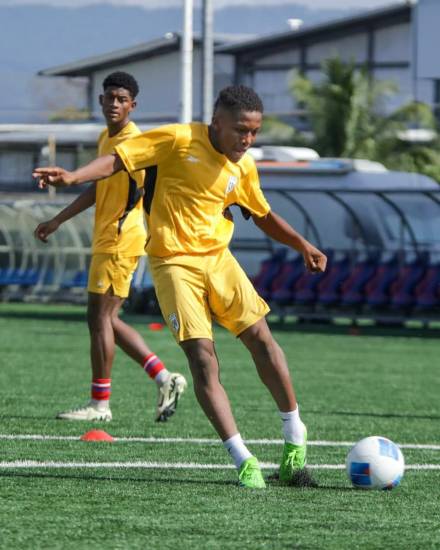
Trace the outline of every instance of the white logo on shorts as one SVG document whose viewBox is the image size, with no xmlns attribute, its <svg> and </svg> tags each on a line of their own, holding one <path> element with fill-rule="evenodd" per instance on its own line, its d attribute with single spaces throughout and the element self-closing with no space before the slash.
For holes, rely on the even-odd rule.
<svg viewBox="0 0 440 550">
<path fill-rule="evenodd" d="M 238 178 L 235 176 L 230 176 L 226 190 L 226 194 L 228 194 L 233 191 L 236 186 L 238 182 Z"/>
<path fill-rule="evenodd" d="M 104 286 L 104 282 L 102 281 L 98 281 L 97 283 L 97 287 L 99 288 L 103 288 Z"/>
<path fill-rule="evenodd" d="M 175 333 L 176 332 L 177 334 L 178 331 L 180 326 L 179 323 L 176 313 L 173 313 L 169 315 L 168 319 L 171 326 Z"/>
</svg>

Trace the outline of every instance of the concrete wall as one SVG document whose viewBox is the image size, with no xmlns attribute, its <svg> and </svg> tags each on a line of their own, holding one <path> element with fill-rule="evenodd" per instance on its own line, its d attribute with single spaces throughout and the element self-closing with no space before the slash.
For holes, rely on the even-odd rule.
<svg viewBox="0 0 440 550">
<path fill-rule="evenodd" d="M 102 82 L 109 73 L 116 70 L 123 70 L 132 74 L 139 83 L 140 91 L 134 120 L 159 121 L 178 121 L 180 110 L 181 70 L 181 63 L 180 52 L 177 51 L 114 67 L 110 69 L 100 70 L 93 73 L 92 82 L 93 110 L 95 117 L 102 120 L 101 110 L 98 100 L 99 95 L 102 91 Z M 201 48 L 195 48 L 193 59 L 193 119 L 201 119 Z M 214 90 L 215 94 L 223 87 L 231 83 L 233 78 L 233 59 L 229 56 L 218 56 L 215 60 L 215 75 Z"/>
<path fill-rule="evenodd" d="M 337 38 L 326 40 L 322 37 L 314 38 L 314 42 L 304 46 L 302 66 L 305 75 L 316 83 L 323 77 L 319 67 L 326 58 L 338 56 L 346 62 L 353 61 L 360 65 L 369 62 L 373 76 L 379 80 L 387 80 L 395 82 L 399 88 L 397 94 L 384 103 L 385 111 L 389 112 L 414 99 L 434 105 L 434 81 L 430 79 L 414 79 L 416 75 L 412 61 L 413 53 L 413 38 L 414 30 L 411 23 L 396 23 L 396 24 L 374 30 L 370 36 L 364 31 Z M 258 48 L 245 60 L 237 65 L 238 82 L 253 86 L 263 99 L 267 113 L 277 115 L 295 111 L 296 103 L 289 90 L 292 78 L 292 70 L 300 68 L 300 51 L 298 45 L 278 45 L 270 52 L 267 47 L 259 57 Z M 432 56 L 437 54 L 432 50 Z"/>
</svg>

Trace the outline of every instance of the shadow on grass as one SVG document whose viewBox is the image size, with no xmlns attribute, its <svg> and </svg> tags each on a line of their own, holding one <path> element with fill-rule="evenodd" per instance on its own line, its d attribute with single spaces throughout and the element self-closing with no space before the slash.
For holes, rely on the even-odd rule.
<svg viewBox="0 0 440 550">
<path fill-rule="evenodd" d="M 169 486 L 187 484 L 204 486 L 209 485 L 213 486 L 238 487 L 237 482 L 232 480 L 187 479 L 180 477 L 171 479 L 160 477 L 151 478 L 143 477 L 119 477 L 90 474 L 79 475 L 75 474 L 59 474 L 35 472 L 25 472 L 9 470 L 10 471 L 0 471 L 0 478 L 11 478 L 34 479 L 86 481 L 125 483 L 137 483 L 154 484 L 159 483 L 169 485 Z M 276 474 L 265 477 L 269 486 L 292 491 L 328 491 L 351 492 L 355 489 L 346 486 L 330 485 L 322 485 L 318 484 L 312 487 L 302 487 L 280 484 Z"/>
<path fill-rule="evenodd" d="M 440 336 L 440 330 L 436 328 L 412 328 L 404 326 L 386 325 L 376 325 L 366 326 L 356 325 L 306 321 L 302 322 L 289 322 L 269 321 L 270 329 L 282 332 L 309 333 L 316 334 L 345 335 L 354 337 L 365 336 L 396 337 L 437 338 Z"/>
<path fill-rule="evenodd" d="M 171 479 L 169 477 L 165 478 L 156 477 L 151 479 L 144 477 L 122 477 L 104 476 L 90 473 L 82 475 L 73 474 L 69 475 L 64 473 L 59 475 L 51 473 L 11 471 L 0 471 L 0 478 L 15 478 L 38 479 L 70 480 L 85 481 L 120 482 L 146 483 L 150 484 L 155 483 L 159 483 L 171 485 L 188 483 L 186 484 L 208 485 L 237 486 L 236 481 L 220 480 L 216 480 L 175 478 Z"/>
<path fill-rule="evenodd" d="M 44 421 L 51 420 L 56 420 L 54 416 L 40 415 L 39 416 L 35 415 L 11 415 L 4 414 L 0 415 L 0 420 L 46 420 Z"/>
<path fill-rule="evenodd" d="M 8 303 L 4 304 L 0 303 L 0 318 L 9 319 L 51 320 L 87 322 L 87 305 L 76 306 L 61 304 L 34 304 Z M 163 322 L 162 316 L 155 314 L 134 314 L 126 312 L 122 309 L 121 314 L 126 321 L 131 322 L 146 323 L 156 321 Z"/>
<path fill-rule="evenodd" d="M 86 322 L 86 311 L 74 311 L 70 312 L 66 311 L 56 311 L 50 310 L 46 312 L 42 311 L 2 311 L 0 309 L 0 317 L 7 319 L 18 319 L 41 320 L 69 321 L 70 322 Z"/>
<path fill-rule="evenodd" d="M 284 332 L 327 334 L 358 336 L 392 336 L 426 338 L 438 338 L 440 334 L 440 328 L 420 328 L 389 324 L 366 325 L 346 324 L 339 324 L 331 322 L 315 321 L 310 320 L 297 322 L 289 321 L 284 322 L 268 319 L 271 329 Z M 46 320 L 77 322 L 86 322 L 86 306 L 56 306 L 49 304 L 45 305 L 39 304 L 32 305 L 28 304 L 0 304 L 0 318 Z M 130 324 L 135 323 L 145 324 L 152 322 L 163 322 L 162 317 L 154 314 L 141 314 L 123 313 L 123 319 Z"/>
<path fill-rule="evenodd" d="M 428 415 L 391 413 L 381 413 L 350 411 L 307 410 L 307 414 L 312 414 L 330 416 L 342 416 L 365 417 L 390 418 L 395 418 L 409 420 L 440 420 L 440 415 Z"/>
</svg>

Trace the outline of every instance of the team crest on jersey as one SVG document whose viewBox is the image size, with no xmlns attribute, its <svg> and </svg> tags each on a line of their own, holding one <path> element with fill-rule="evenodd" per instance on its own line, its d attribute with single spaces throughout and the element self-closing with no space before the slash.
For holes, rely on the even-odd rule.
<svg viewBox="0 0 440 550">
<path fill-rule="evenodd" d="M 226 194 L 228 194 L 233 191 L 236 186 L 238 182 L 238 178 L 235 176 L 230 176 L 228 182 L 228 184 L 226 190 Z"/>
<path fill-rule="evenodd" d="M 171 313 L 168 318 L 169 323 L 174 331 L 175 332 L 177 333 L 179 329 L 180 326 L 179 323 L 176 313 Z"/>
</svg>

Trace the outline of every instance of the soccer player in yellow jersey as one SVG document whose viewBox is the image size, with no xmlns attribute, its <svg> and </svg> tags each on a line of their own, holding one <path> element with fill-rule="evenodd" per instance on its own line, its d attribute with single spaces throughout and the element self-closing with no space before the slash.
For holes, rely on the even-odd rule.
<svg viewBox="0 0 440 550">
<path fill-rule="evenodd" d="M 72 185 L 109 176 L 123 169 L 133 176 L 140 170 L 149 169 L 154 175 L 146 188 L 144 203 L 148 227 L 147 251 L 154 283 L 162 312 L 175 338 L 186 354 L 192 374 L 196 396 L 202 408 L 219 435 L 237 467 L 239 485 L 250 488 L 264 488 L 265 484 L 257 459 L 251 454 L 241 437 L 236 425 L 227 396 L 219 378 L 219 366 L 215 350 L 211 325 L 213 319 L 237 336 L 250 351 L 260 377 L 278 406 L 285 441 L 279 476 L 281 481 L 288 483 L 305 477 L 307 431 L 301 419 L 285 356 L 270 332 L 265 317 L 269 309 L 228 249 L 234 226 L 228 207 L 234 204 L 249 212 L 255 224 L 269 236 L 302 253 L 307 268 L 313 272 L 323 272 L 326 266 L 326 256 L 300 235 L 284 220 L 272 211 L 261 190 L 255 163 L 246 151 L 254 142 L 262 122 L 263 105 L 257 94 L 246 86 L 231 86 L 221 91 L 215 103 L 212 121 L 209 126 L 201 123 L 168 125 L 146 132 L 115 147 L 115 153 L 97 159 L 72 173 L 57 167 L 36 169 L 33 174 L 39 181 L 39 185 Z"/>
<path fill-rule="evenodd" d="M 116 344 L 143 367 L 145 371 L 158 384 L 158 399 L 155 417 L 157 421 L 164 421 L 175 412 L 178 400 L 187 385 L 184 377 L 176 373 L 170 373 L 161 361 L 147 346 L 139 333 L 122 321 L 118 316 L 121 305 L 128 295 L 132 276 L 144 251 L 146 237 L 142 203 L 144 191 L 145 171 L 139 171 L 133 176 L 121 171 L 92 185 L 75 200 L 51 220 L 39 224 L 35 231 L 35 236 L 44 242 L 61 224 L 94 204 L 96 205 L 92 255 L 88 283 L 88 321 L 91 343 L 91 360 L 92 374 L 91 399 L 86 405 L 60 413 L 56 418 L 70 420 L 112 420 L 112 413 L 109 405 L 111 390 L 111 373 Z M 138 85 L 132 74 L 116 72 L 107 76 L 103 83 L 103 93 L 100 100 L 107 127 L 100 135 L 98 143 L 98 155 L 111 155 L 118 144 L 140 134 L 140 129 L 128 118 L 135 107 Z"/>
</svg>

